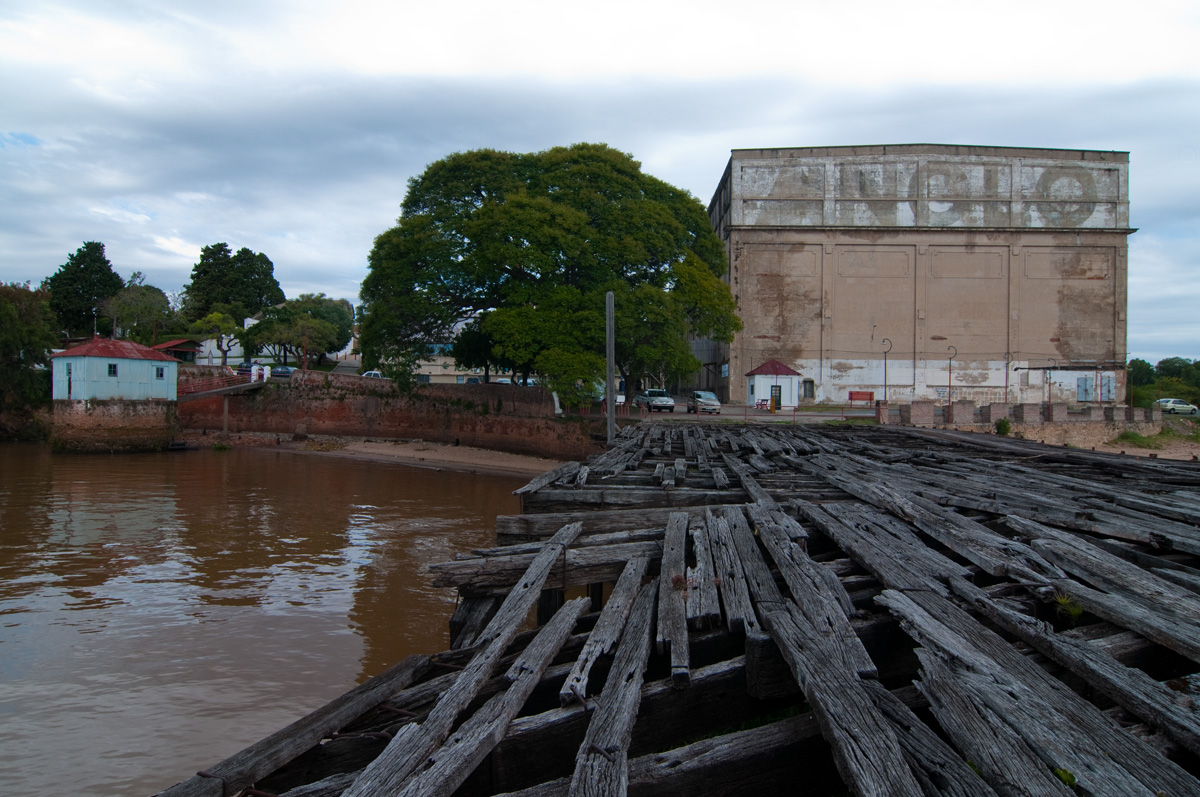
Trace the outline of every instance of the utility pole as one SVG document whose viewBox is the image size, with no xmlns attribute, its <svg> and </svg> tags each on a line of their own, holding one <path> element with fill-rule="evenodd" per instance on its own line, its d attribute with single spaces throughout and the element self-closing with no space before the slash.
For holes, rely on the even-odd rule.
<svg viewBox="0 0 1200 797">
<path fill-rule="evenodd" d="M 614 327 L 615 309 L 614 293 L 610 290 L 606 295 L 606 350 L 607 372 L 606 388 L 607 444 L 613 445 L 616 435 L 616 427 L 615 410 L 616 402 L 615 379 L 615 331 Z"/>
</svg>

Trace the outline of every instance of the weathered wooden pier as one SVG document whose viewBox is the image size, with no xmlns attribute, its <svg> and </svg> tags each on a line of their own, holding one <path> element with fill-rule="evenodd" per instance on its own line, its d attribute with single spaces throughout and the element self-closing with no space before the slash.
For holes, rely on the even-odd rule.
<svg viewBox="0 0 1200 797">
<path fill-rule="evenodd" d="M 297 723 L 162 793 L 166 795 L 364 795 L 767 794 L 781 791 L 820 795 L 1200 795 L 1200 464 L 1115 456 L 983 435 L 907 428 L 760 426 L 644 423 L 624 430 L 616 445 L 600 457 L 552 470 L 523 488 L 523 514 L 498 519 L 496 548 L 471 552 L 434 568 L 438 585 L 459 590 L 449 652 L 411 657 Z"/>
</svg>

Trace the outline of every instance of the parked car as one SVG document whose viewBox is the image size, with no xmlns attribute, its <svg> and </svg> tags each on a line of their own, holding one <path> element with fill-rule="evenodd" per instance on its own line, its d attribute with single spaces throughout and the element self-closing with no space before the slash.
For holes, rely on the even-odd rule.
<svg viewBox="0 0 1200 797">
<path fill-rule="evenodd" d="M 293 367 L 284 365 L 277 365 L 271 368 L 270 374 L 272 378 L 290 379 L 293 372 L 298 369 Z"/>
<path fill-rule="evenodd" d="M 693 391 L 689 397 L 686 410 L 690 413 L 697 413 L 706 412 L 716 414 L 720 414 L 721 410 L 721 405 L 718 399 L 714 393 L 709 391 Z"/>
<path fill-rule="evenodd" d="M 1183 400 L 1174 398 L 1160 399 L 1156 402 L 1164 413 L 1173 414 L 1188 414 L 1195 415 L 1198 411 L 1197 407 Z"/>
<path fill-rule="evenodd" d="M 638 406 L 647 408 L 651 411 L 660 411 L 665 410 L 673 412 L 675 407 L 675 401 L 666 390 L 658 389 L 648 389 L 635 397 L 634 402 Z"/>
<path fill-rule="evenodd" d="M 364 372 L 361 376 L 365 378 L 376 378 L 381 379 L 385 378 L 381 372 L 376 370 L 373 370 Z"/>
<path fill-rule="evenodd" d="M 249 362 L 243 362 L 238 364 L 236 373 L 239 375 L 250 375 L 253 371 L 255 363 Z"/>
</svg>

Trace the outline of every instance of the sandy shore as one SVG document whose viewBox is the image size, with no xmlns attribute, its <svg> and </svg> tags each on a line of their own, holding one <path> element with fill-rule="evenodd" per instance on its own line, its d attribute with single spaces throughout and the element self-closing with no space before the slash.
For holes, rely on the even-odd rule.
<svg viewBox="0 0 1200 797">
<path fill-rule="evenodd" d="M 316 435 L 302 441 L 294 441 L 278 435 L 261 433 L 232 434 L 227 437 L 189 432 L 183 436 L 190 443 L 206 447 L 220 442 L 235 447 L 279 447 L 289 450 L 362 460 L 461 472 L 533 478 L 562 464 L 561 460 L 509 453 L 465 446 L 456 446 L 421 440 L 365 440 L 358 438 Z"/>
</svg>

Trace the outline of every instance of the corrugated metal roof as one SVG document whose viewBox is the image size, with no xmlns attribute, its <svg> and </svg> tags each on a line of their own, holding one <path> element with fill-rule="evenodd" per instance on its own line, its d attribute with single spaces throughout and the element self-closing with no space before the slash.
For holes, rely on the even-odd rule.
<svg viewBox="0 0 1200 797">
<path fill-rule="evenodd" d="M 179 362 L 176 358 L 156 350 L 131 341 L 113 340 L 96 336 L 89 342 L 51 355 L 52 358 L 65 357 L 77 357 L 81 356 L 113 359 L 152 360 L 171 362 Z"/>
<path fill-rule="evenodd" d="M 777 376 L 800 376 L 800 373 L 774 359 L 770 359 L 761 365 L 744 374 L 747 376 L 770 375 Z"/>
<path fill-rule="evenodd" d="M 189 351 L 198 350 L 201 346 L 193 339 L 177 339 L 158 344 L 151 348 L 161 351 L 172 349 L 177 349 Z"/>
</svg>

